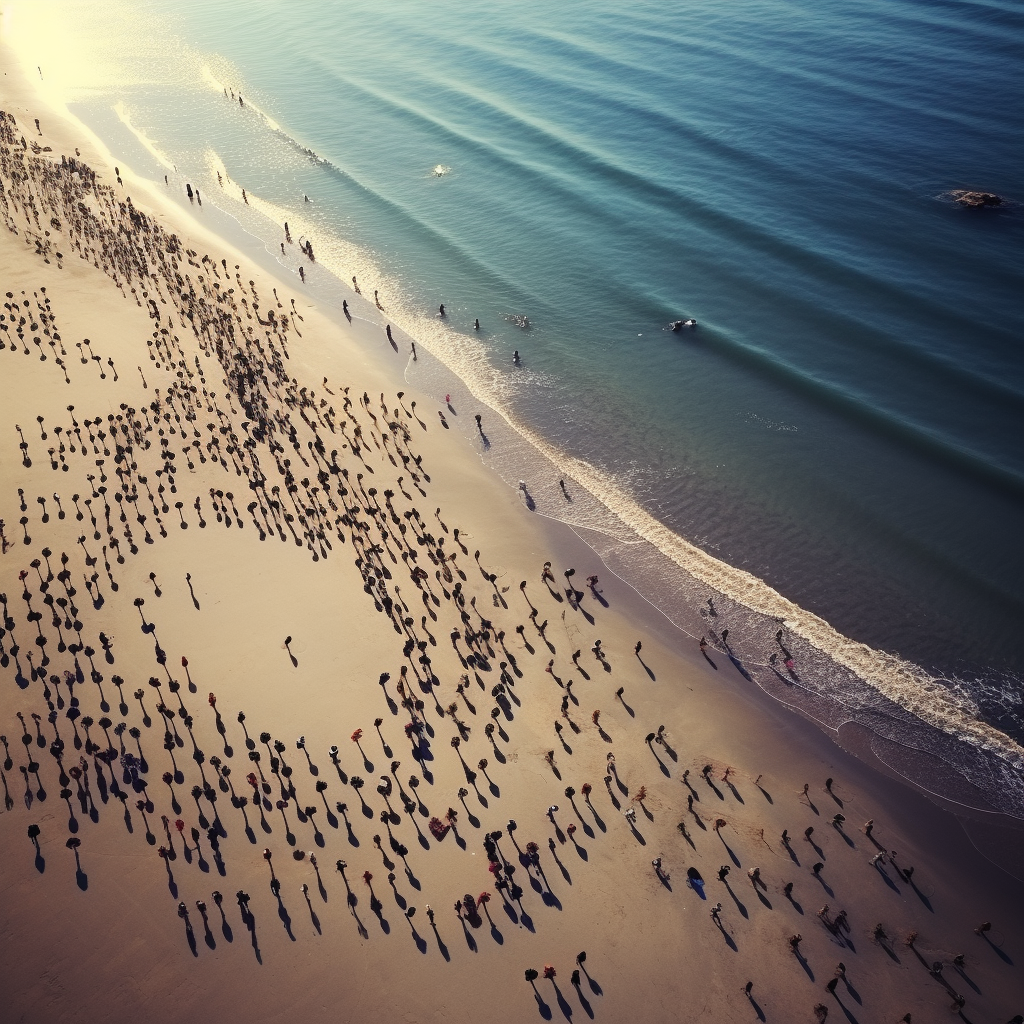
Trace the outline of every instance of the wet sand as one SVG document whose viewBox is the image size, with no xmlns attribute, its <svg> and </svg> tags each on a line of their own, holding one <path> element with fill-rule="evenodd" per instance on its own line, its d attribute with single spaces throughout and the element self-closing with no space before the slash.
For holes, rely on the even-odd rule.
<svg viewBox="0 0 1024 1024">
<path fill-rule="evenodd" d="M 9 807 L 0 815 L 6 1020 L 244 1019 L 521 1021 L 535 1019 L 813 1021 L 818 1003 L 839 1021 L 944 1020 L 957 993 L 967 1021 L 1004 1021 L 1019 1012 L 1024 884 L 978 853 L 954 814 L 864 763 L 749 684 L 725 653 L 694 651 L 570 533 L 541 522 L 481 462 L 470 438 L 441 424 L 454 414 L 401 381 L 405 359 L 380 336 L 378 351 L 305 297 L 300 280 L 277 280 L 122 166 L 120 186 L 108 155 L 76 124 L 43 107 L 4 49 L 2 171 L 0 265 L 5 303 L 0 360 L 0 516 L 9 545 L 0 561 L 0 590 L 6 597 L 0 724 L 10 748 Z M 438 841 L 428 825 L 456 809 L 455 828 Z M 491 898 L 480 914 L 454 903 L 486 891 Z M 588 952 L 578 988 L 570 982 L 580 950 Z M 704 878 L 703 894 L 686 883 L 689 866 Z M 485 836 L 500 836 L 489 872 Z M 556 583 L 541 583 L 541 565 L 550 558 Z M 848 979 L 825 990 L 842 960 Z M 523 978 L 552 964 L 556 978 Z M 662 724 L 666 744 L 645 741 Z M 849 930 L 831 924 L 845 909 Z"/>
</svg>

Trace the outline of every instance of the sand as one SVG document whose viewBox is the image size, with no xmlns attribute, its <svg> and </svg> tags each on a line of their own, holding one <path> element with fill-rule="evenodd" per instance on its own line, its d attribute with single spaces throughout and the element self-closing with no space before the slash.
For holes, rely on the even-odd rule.
<svg viewBox="0 0 1024 1024">
<path fill-rule="evenodd" d="M 0 816 L 2 1021 L 404 1020 L 814 1021 L 816 1005 L 850 1021 L 943 1020 L 960 994 L 963 1020 L 1001 1022 L 1024 1009 L 1020 972 L 1024 884 L 975 850 L 958 816 L 846 751 L 863 738 L 829 736 L 760 693 L 716 650 L 705 660 L 569 532 L 539 521 L 481 462 L 471 435 L 441 424 L 488 410 L 443 406 L 402 381 L 407 354 L 309 301 L 299 280 L 274 277 L 123 165 L 119 185 L 109 153 L 66 113 L 46 107 L 4 49 L 0 290 L 7 294 L 0 355 L 0 511 L 8 544 L 0 562 L 8 618 L 0 676 L 0 725 L 10 747 L 9 805 Z M 250 748 L 259 755 L 258 806 L 231 797 L 252 794 Z M 428 826 L 452 807 L 458 819 L 439 842 Z M 120 755 L 142 751 L 148 770 L 131 773 Z M 480 915 L 455 901 L 490 893 Z M 63 164 L 77 152 L 96 180 Z M 88 795 L 69 771 L 84 758 Z M 499 835 L 492 874 L 483 838 Z M 167 751 L 158 703 L 174 722 Z M 691 866 L 704 878 L 703 894 L 687 882 Z M 558 971 L 528 984 L 523 971 Z M 848 973 L 829 994 L 840 961 Z"/>
</svg>

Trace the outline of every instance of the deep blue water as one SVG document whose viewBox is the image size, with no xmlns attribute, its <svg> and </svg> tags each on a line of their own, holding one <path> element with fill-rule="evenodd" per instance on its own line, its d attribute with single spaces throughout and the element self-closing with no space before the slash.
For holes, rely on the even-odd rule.
<svg viewBox="0 0 1024 1024">
<path fill-rule="evenodd" d="M 514 3 L 335 0 L 149 0 L 142 13 L 166 20 L 198 58 L 123 92 L 133 122 L 211 195 L 216 189 L 204 155 L 214 149 L 234 181 L 308 222 L 317 247 L 341 237 L 359 248 L 342 277 L 376 266 L 387 302 L 411 316 L 447 305 L 450 329 L 434 338 L 451 362 L 480 375 L 477 341 L 492 368 L 486 384 L 511 410 L 561 449 L 601 468 L 674 531 L 760 578 L 853 638 L 965 681 L 986 718 L 1024 739 L 1019 676 L 1024 670 L 1024 363 L 1020 112 L 1024 16 L 1017 4 L 900 0 L 823 3 L 818 0 Z M 1011 200 L 999 210 L 966 211 L 948 193 L 965 187 L 995 191 Z M 276 120 L 280 130 L 200 80 L 204 61 L 217 78 Z M 672 335 L 664 325 L 683 315 L 697 317 L 697 331 Z M 529 332 L 507 321 L 509 313 L 529 316 Z"/>
</svg>

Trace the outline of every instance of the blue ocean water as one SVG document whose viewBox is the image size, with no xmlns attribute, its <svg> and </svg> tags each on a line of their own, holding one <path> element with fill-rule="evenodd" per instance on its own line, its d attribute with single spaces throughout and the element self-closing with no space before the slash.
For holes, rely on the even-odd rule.
<svg viewBox="0 0 1024 1024">
<path fill-rule="evenodd" d="M 989 723 L 1024 741 L 1024 329 L 1024 198 L 1019 122 L 1024 14 L 1018 4 L 954 0 L 824 3 L 807 0 L 522 2 L 317 0 L 150 0 L 134 13 L 169 31 L 167 65 L 120 91 L 134 125 L 217 202 L 210 151 L 236 184 L 302 221 L 318 248 L 333 237 L 352 245 L 344 278 L 372 267 L 386 300 L 421 321 L 445 302 L 448 326 L 433 338 L 451 366 L 480 374 L 512 414 L 566 454 L 587 460 L 672 530 L 729 564 L 745 569 L 848 636 L 955 681 Z M 950 191 L 978 188 L 1008 197 L 1001 209 L 976 211 L 955 204 Z M 91 124 L 116 136 L 109 95 L 91 99 Z M 672 334 L 666 323 L 695 316 L 697 330 Z"/>
</svg>

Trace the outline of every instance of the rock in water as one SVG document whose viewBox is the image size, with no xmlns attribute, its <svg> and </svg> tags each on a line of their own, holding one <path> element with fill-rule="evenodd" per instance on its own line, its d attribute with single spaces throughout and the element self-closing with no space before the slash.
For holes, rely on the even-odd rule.
<svg viewBox="0 0 1024 1024">
<path fill-rule="evenodd" d="M 991 193 L 974 191 L 957 191 L 952 193 L 955 200 L 962 205 L 974 208 L 997 206 L 1002 204 L 1003 201 L 1001 196 Z"/>
</svg>

